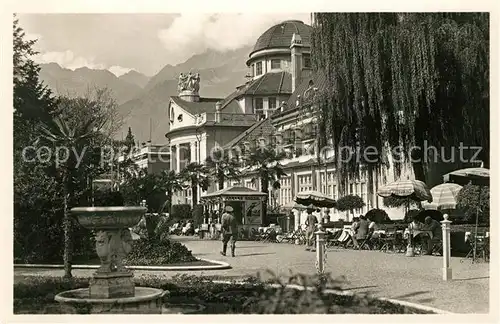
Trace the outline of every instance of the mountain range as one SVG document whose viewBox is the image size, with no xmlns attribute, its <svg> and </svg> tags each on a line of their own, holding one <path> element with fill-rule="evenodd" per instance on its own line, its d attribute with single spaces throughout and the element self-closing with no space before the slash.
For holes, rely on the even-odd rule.
<svg viewBox="0 0 500 324">
<path fill-rule="evenodd" d="M 123 128 L 115 134 L 117 139 L 123 138 L 130 126 L 136 141 L 143 142 L 150 140 L 155 144 L 164 144 L 166 140 L 164 134 L 169 131 L 168 114 L 168 104 L 170 96 L 176 96 L 179 73 L 200 73 L 201 78 L 200 87 L 200 97 L 224 98 L 233 92 L 237 86 L 245 83 L 245 76 L 248 71 L 245 63 L 252 47 L 245 47 L 236 50 L 224 52 L 209 50 L 201 54 L 194 55 L 184 62 L 174 66 L 168 64 L 155 75 L 150 77 L 133 70 L 118 77 L 107 70 L 97 70 L 84 67 L 73 70 L 65 69 L 55 63 L 41 64 L 40 77 L 49 88 L 53 90 L 55 94 L 72 97 L 83 96 L 93 87 L 101 88 L 108 87 L 119 105 L 119 111 L 123 121 Z"/>
</svg>

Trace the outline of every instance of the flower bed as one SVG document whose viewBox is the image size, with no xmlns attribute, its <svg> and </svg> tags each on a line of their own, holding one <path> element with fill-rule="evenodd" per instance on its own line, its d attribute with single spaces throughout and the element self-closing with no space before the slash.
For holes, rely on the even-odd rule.
<svg viewBox="0 0 500 324">
<path fill-rule="evenodd" d="M 164 300 L 165 307 L 172 307 L 186 305 L 200 305 L 200 309 L 189 312 L 201 314 L 344 314 L 427 314 L 433 312 L 395 304 L 390 302 L 362 296 L 327 293 L 326 287 L 336 287 L 335 281 L 329 280 L 320 280 L 307 276 L 297 275 L 287 282 L 275 284 L 272 288 L 268 282 L 264 282 L 256 278 L 248 278 L 241 282 L 221 283 L 205 277 L 188 276 L 184 275 L 168 279 L 151 276 L 144 276 L 136 279 L 136 285 L 159 288 L 170 291 Z M 88 287 L 88 278 L 61 279 L 63 278 L 16 277 L 14 287 L 14 314 L 57 314 L 72 313 L 76 311 L 54 301 L 54 297 L 57 293 L 67 290 Z M 294 289 L 287 287 L 287 283 L 296 283 L 305 289 Z M 85 309 L 79 311 L 85 313 Z"/>
</svg>

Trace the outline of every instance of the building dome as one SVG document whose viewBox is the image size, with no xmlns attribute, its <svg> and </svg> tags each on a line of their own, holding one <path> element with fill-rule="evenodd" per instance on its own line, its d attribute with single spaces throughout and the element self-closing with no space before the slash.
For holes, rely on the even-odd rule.
<svg viewBox="0 0 500 324">
<path fill-rule="evenodd" d="M 290 48 L 292 37 L 294 33 L 300 35 L 304 47 L 311 47 L 311 41 L 312 27 L 299 20 L 287 20 L 271 27 L 259 37 L 250 55 L 250 56 L 255 52 L 267 49 L 282 48 Z"/>
</svg>

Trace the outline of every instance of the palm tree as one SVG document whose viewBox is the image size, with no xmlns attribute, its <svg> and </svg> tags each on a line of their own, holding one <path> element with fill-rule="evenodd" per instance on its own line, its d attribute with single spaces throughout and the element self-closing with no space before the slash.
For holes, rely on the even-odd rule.
<svg viewBox="0 0 500 324">
<path fill-rule="evenodd" d="M 192 162 L 185 167 L 179 174 L 180 177 L 183 181 L 188 183 L 192 190 L 192 203 L 193 207 L 197 204 L 198 196 L 198 186 L 203 190 L 207 190 L 210 184 L 210 178 L 209 171 L 206 166 L 195 162 Z"/>
<path fill-rule="evenodd" d="M 252 184 L 260 180 L 261 191 L 267 194 L 263 206 L 264 223 L 266 223 L 267 217 L 267 210 L 269 190 L 269 184 L 274 189 L 280 189 L 280 184 L 279 180 L 286 175 L 280 162 L 285 156 L 285 152 L 277 150 L 276 146 L 267 146 L 261 145 L 250 149 L 249 153 L 245 158 L 247 164 L 249 168 L 248 172 L 251 173 L 255 172 L 256 176 L 252 178 Z"/>
<path fill-rule="evenodd" d="M 218 189 L 220 190 L 224 188 L 224 182 L 226 179 L 231 180 L 238 180 L 241 178 L 240 165 L 236 159 L 231 157 L 227 154 L 226 154 L 221 150 L 215 152 L 214 157 L 210 156 L 206 159 L 205 163 L 206 167 L 210 170 L 210 174 L 213 179 L 218 183 Z"/>
<path fill-rule="evenodd" d="M 105 121 L 90 114 L 85 122 L 81 123 L 71 123 L 71 121 L 60 116 L 55 117 L 40 126 L 42 139 L 48 141 L 53 144 L 55 148 L 64 148 L 68 150 L 68 156 L 55 165 L 60 170 L 62 177 L 63 188 L 64 215 L 63 219 L 64 241 L 64 250 L 63 257 L 65 277 L 69 278 L 72 277 L 71 270 L 71 257 L 72 223 L 69 210 L 69 206 L 74 196 L 74 190 L 73 181 L 75 176 L 74 172 L 77 165 L 76 157 L 73 153 L 80 149 L 87 143 L 89 143 L 89 139 L 99 132 L 104 127 Z"/>
<path fill-rule="evenodd" d="M 171 209 L 172 199 L 172 194 L 183 189 L 180 176 L 173 171 L 169 170 L 165 170 L 160 173 L 159 178 L 159 182 L 162 189 L 166 194 L 167 200 L 164 205 L 163 209 L 166 207 L 170 214 Z"/>
</svg>

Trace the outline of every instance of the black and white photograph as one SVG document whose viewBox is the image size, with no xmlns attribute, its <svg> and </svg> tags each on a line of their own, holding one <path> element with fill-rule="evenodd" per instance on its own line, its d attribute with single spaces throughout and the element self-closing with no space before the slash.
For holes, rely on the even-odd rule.
<svg viewBox="0 0 500 324">
<path fill-rule="evenodd" d="M 498 19 L 487 6 L 469 10 L 393 11 L 381 6 L 379 11 L 336 11 L 334 2 L 324 9 L 289 10 L 284 1 L 280 12 L 196 12 L 189 8 L 182 12 L 61 12 L 47 13 L 11 12 L 5 16 L 12 28 L 12 42 L 2 40 L 2 46 L 12 48 L 12 100 L 4 103 L 5 122 L 12 122 L 12 166 L 12 184 L 8 173 L 4 178 L 12 188 L 5 194 L 6 218 L 12 219 L 5 231 L 8 236 L 12 225 L 12 265 L 12 304 L 4 305 L 14 319 L 19 315 L 77 315 L 116 314 L 196 315 L 285 314 L 416 315 L 424 321 L 434 320 L 424 315 L 499 315 L 489 289 L 498 290 L 489 280 L 498 275 L 498 256 L 490 252 L 490 236 L 497 243 L 494 227 L 498 224 L 490 195 L 490 168 L 495 166 L 490 141 L 490 96 L 492 84 L 493 30 L 497 33 Z"/>
</svg>

